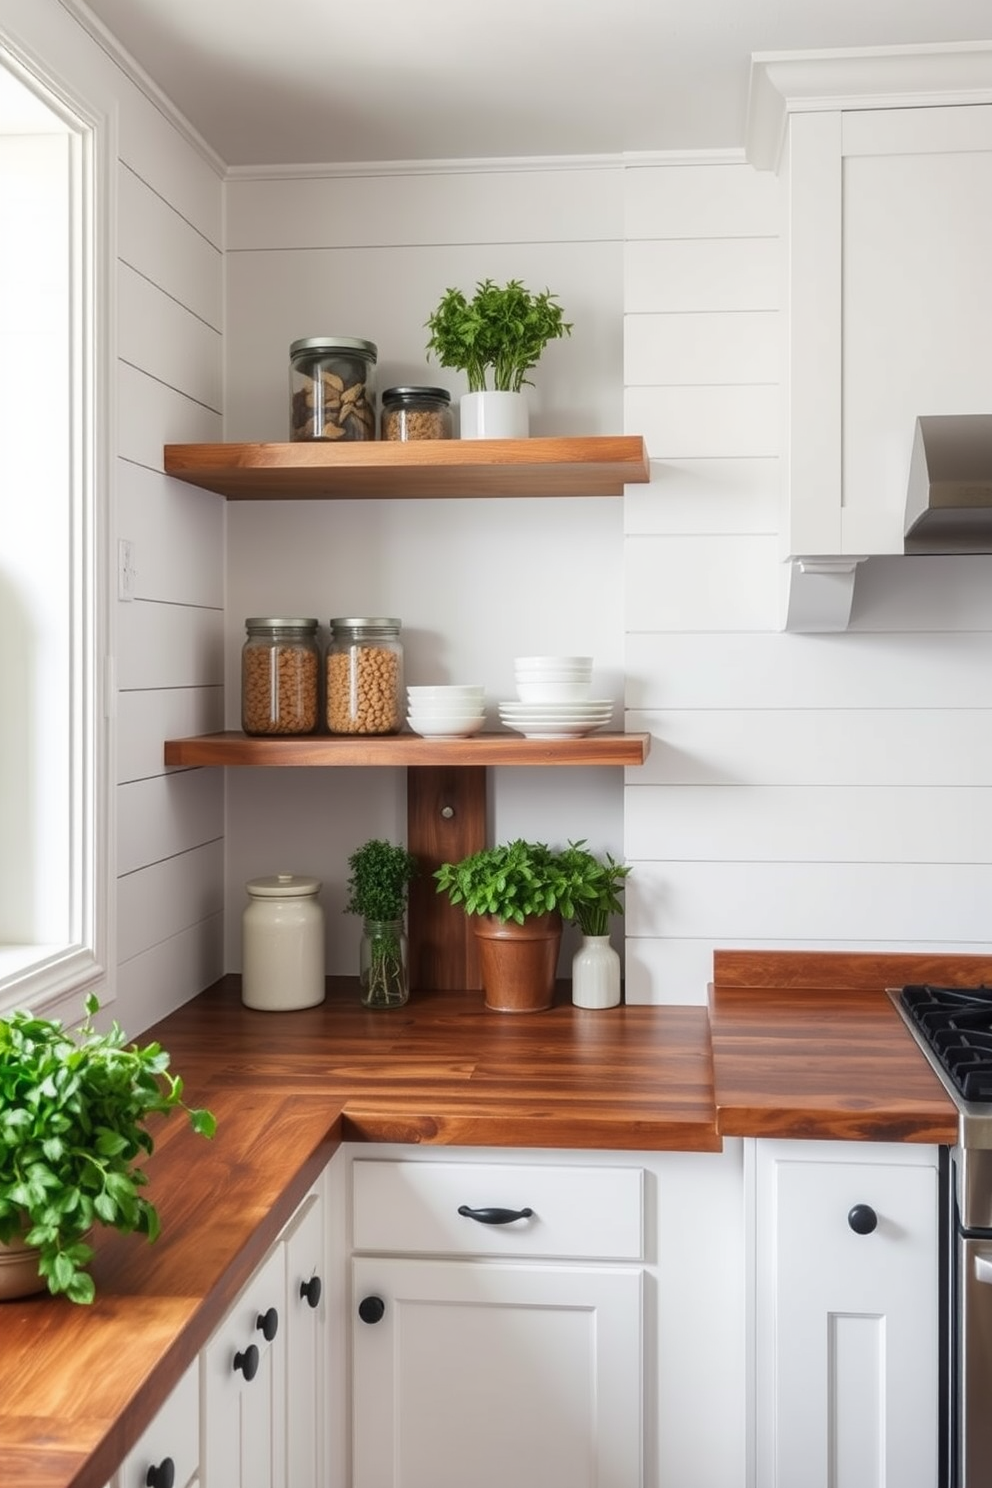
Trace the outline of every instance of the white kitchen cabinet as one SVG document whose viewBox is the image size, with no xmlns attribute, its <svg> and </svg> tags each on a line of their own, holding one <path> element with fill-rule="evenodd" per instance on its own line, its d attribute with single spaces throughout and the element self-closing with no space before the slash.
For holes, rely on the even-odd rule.
<svg viewBox="0 0 992 1488">
<path fill-rule="evenodd" d="M 353 1163 L 352 1357 L 353 1361 L 353 1488 L 502 1488 L 509 1480 L 525 1488 L 632 1488 L 643 1481 L 643 1174 L 637 1166 L 600 1167 L 370 1159 Z M 459 1213 L 460 1206 L 486 1213 L 520 1214 L 507 1223 L 487 1223 Z"/>
<path fill-rule="evenodd" d="M 322 1184 L 309 1195 L 239 1295 L 201 1354 L 202 1428 L 201 1453 L 203 1488 L 316 1488 L 324 1482 L 325 1426 L 324 1398 L 327 1342 Z"/>
<path fill-rule="evenodd" d="M 122 1463 L 107 1488 L 197 1488 L 199 1461 L 199 1421 L 198 1365 L 194 1361 Z"/>
<path fill-rule="evenodd" d="M 753 73 L 748 155 L 753 164 L 778 169 L 782 185 L 786 379 L 783 439 L 783 556 L 791 561 L 785 625 L 794 629 L 840 629 L 847 625 L 857 565 L 872 555 L 903 554 L 910 465 L 917 416 L 987 413 L 992 403 L 992 367 L 982 350 L 992 333 L 992 287 L 987 270 L 992 246 L 992 104 L 975 101 L 992 79 L 992 50 L 985 46 L 960 54 L 835 55 L 810 66 L 808 57 L 758 62 Z"/>
<path fill-rule="evenodd" d="M 930 1146 L 760 1140 L 748 1143 L 748 1192 L 753 1204 L 750 1266 L 753 1277 L 752 1337 L 754 1364 L 754 1488 L 933 1488 L 938 1479 L 939 1249 L 938 1151 Z"/>
</svg>

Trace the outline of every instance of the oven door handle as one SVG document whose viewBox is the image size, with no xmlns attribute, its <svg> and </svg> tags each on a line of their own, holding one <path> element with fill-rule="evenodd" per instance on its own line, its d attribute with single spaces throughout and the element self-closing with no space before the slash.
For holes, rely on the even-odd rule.
<svg viewBox="0 0 992 1488">
<path fill-rule="evenodd" d="M 976 1281 L 987 1284 L 992 1284 L 992 1258 L 980 1255 L 974 1256 L 974 1273 Z"/>
</svg>

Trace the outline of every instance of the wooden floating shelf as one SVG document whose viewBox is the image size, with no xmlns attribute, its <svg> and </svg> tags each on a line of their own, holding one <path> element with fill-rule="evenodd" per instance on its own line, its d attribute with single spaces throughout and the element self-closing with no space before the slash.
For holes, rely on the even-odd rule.
<svg viewBox="0 0 992 1488">
<path fill-rule="evenodd" d="M 333 444 L 320 442 L 165 445 L 164 466 L 166 474 L 234 500 L 416 498 L 622 496 L 625 484 L 649 482 L 651 469 L 642 436 L 590 436 L 517 440 L 368 441 Z"/>
<path fill-rule="evenodd" d="M 231 731 L 166 741 L 164 759 L 166 766 L 344 767 L 349 766 L 430 767 L 465 766 L 637 766 L 643 764 L 649 752 L 649 733 L 594 733 L 578 739 L 555 740 L 529 739 L 512 734 L 485 733 L 462 739 L 438 741 L 408 734 L 377 738 L 313 736 L 287 738 L 249 737 L 237 731 Z"/>
</svg>

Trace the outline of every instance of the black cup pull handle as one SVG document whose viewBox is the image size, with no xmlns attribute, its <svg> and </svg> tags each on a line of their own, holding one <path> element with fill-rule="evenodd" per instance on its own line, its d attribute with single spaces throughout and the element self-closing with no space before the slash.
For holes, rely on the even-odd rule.
<svg viewBox="0 0 992 1488">
<path fill-rule="evenodd" d="M 146 1476 L 146 1488 L 174 1488 L 175 1480 L 175 1467 L 173 1459 L 167 1456 L 157 1465 L 149 1466 Z"/>
<path fill-rule="evenodd" d="M 236 1354 L 233 1361 L 233 1367 L 235 1371 L 241 1371 L 246 1381 L 251 1381 L 256 1375 L 259 1364 L 259 1352 L 256 1345 L 251 1344 L 243 1351 Z"/>
<path fill-rule="evenodd" d="M 322 1284 L 319 1276 L 315 1275 L 300 1283 L 300 1297 L 305 1300 L 310 1309 L 316 1309 L 319 1304 L 322 1292 Z"/>
<path fill-rule="evenodd" d="M 257 1315 L 256 1327 L 262 1334 L 266 1341 L 271 1342 L 277 1335 L 279 1322 L 278 1313 L 275 1307 L 270 1307 L 265 1313 Z"/>
<path fill-rule="evenodd" d="M 869 1235 L 876 1229 L 878 1222 L 878 1217 L 874 1209 L 866 1204 L 856 1204 L 850 1210 L 847 1217 L 850 1228 L 859 1235 Z"/>
<path fill-rule="evenodd" d="M 376 1295 L 369 1295 L 361 1300 L 358 1307 L 359 1318 L 367 1324 L 377 1324 L 385 1314 L 385 1304 L 382 1298 Z"/>
<path fill-rule="evenodd" d="M 466 1205 L 460 1205 L 457 1211 L 459 1215 L 470 1218 L 480 1223 L 492 1225 L 503 1225 L 517 1221 L 531 1218 L 534 1212 L 529 1206 L 518 1210 L 496 1207 L 472 1208 Z"/>
</svg>

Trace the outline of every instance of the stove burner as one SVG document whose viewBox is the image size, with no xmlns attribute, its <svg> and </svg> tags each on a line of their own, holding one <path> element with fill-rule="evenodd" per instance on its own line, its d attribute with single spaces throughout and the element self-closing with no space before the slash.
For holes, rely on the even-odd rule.
<svg viewBox="0 0 992 1488">
<path fill-rule="evenodd" d="M 971 989 L 937 987 L 924 984 L 904 987 L 900 995 L 900 1002 L 921 1039 L 935 1054 L 954 1086 L 964 1099 L 971 1102 L 992 1102 L 992 988 L 983 986 Z"/>
</svg>

